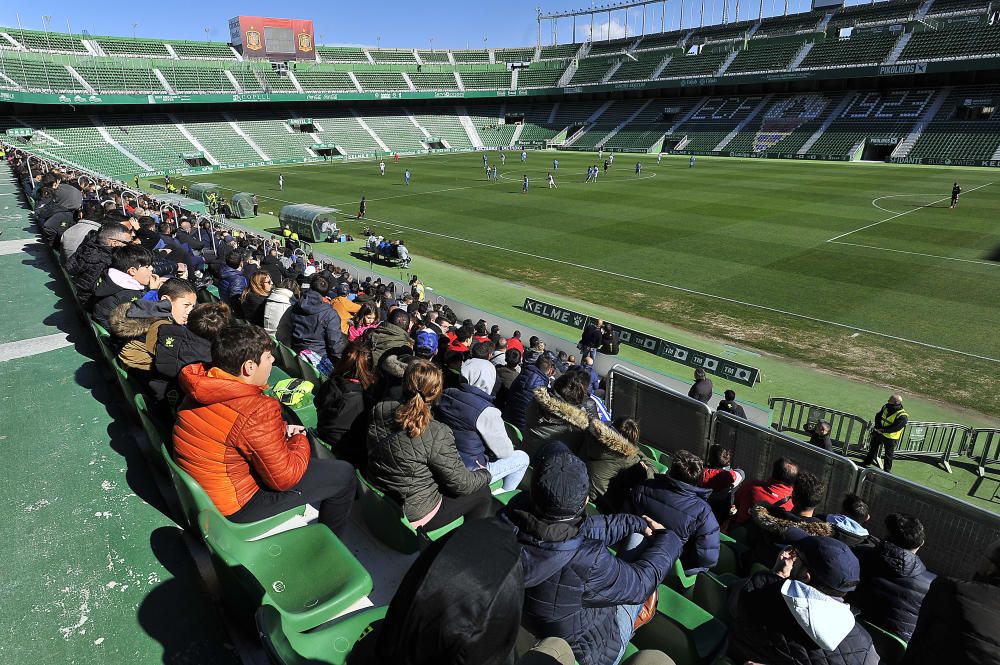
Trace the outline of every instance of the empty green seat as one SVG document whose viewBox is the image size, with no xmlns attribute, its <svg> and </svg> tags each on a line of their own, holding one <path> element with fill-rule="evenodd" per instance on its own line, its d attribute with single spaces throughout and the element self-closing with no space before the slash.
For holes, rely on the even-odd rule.
<svg viewBox="0 0 1000 665">
<path fill-rule="evenodd" d="M 358 640 L 367 633 L 372 624 L 385 618 L 388 607 L 371 608 L 354 614 L 344 619 L 306 633 L 286 631 L 281 612 L 269 605 L 263 605 L 256 612 L 256 622 L 258 633 L 272 663 L 279 665 L 342 665 Z"/>
<path fill-rule="evenodd" d="M 206 510 L 199 513 L 199 528 L 206 543 L 215 556 L 229 568 L 241 567 L 251 574 L 263 595 L 263 603 L 271 605 L 282 614 L 284 628 L 289 631 L 303 632 L 330 620 L 370 593 L 372 586 L 371 576 L 338 538 L 324 525 L 316 524 L 286 531 L 255 541 L 245 541 L 217 511 Z"/>
<path fill-rule="evenodd" d="M 667 577 L 666 584 L 672 589 L 690 598 L 698 578 L 698 575 L 687 575 L 679 558 L 674 563 L 673 571 Z"/>
<path fill-rule="evenodd" d="M 742 581 L 742 579 L 734 575 L 717 575 L 710 572 L 698 574 L 690 600 L 717 619 L 721 620 L 728 625 L 730 621 L 728 606 L 729 587 Z"/>
<path fill-rule="evenodd" d="M 461 517 L 448 525 L 429 532 L 422 528 L 414 528 L 402 512 L 402 507 L 369 482 L 360 471 L 356 471 L 361 490 L 361 504 L 362 514 L 366 524 L 379 541 L 395 550 L 404 553 L 413 553 L 424 547 L 430 542 L 436 540 L 461 525 L 465 520 Z"/>
<path fill-rule="evenodd" d="M 727 643 L 728 630 L 725 624 L 682 595 L 665 586 L 660 585 L 656 614 L 652 620 L 637 631 L 632 641 L 639 649 L 658 649 L 669 655 L 677 665 L 709 665 L 722 655 Z"/>
</svg>

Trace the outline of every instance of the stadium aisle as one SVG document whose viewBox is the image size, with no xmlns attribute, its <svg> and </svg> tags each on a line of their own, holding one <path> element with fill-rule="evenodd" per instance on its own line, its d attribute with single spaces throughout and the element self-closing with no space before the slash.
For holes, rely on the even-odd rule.
<svg viewBox="0 0 1000 665">
<path fill-rule="evenodd" d="M 0 610 L 0 628 L 6 637 L 0 645 L 0 662 L 37 664 L 190 662 L 227 664 L 240 662 L 201 584 L 181 531 L 165 514 L 163 501 L 132 438 L 129 421 L 116 386 L 102 376 L 89 333 L 82 326 L 44 246 L 24 243 L 35 236 L 5 168 L 0 179 L 0 264 L 3 319 L 0 323 L 0 445 L 5 466 L 0 486 L 0 558 L 4 561 L 5 599 Z"/>
</svg>

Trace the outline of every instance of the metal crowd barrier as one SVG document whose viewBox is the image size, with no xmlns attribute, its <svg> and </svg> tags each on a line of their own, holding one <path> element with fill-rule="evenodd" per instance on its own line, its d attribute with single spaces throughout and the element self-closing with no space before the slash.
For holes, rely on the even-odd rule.
<svg viewBox="0 0 1000 665">
<path fill-rule="evenodd" d="M 832 453 L 724 412 L 716 412 L 711 442 L 731 450 L 733 467 L 742 468 L 750 479 L 765 479 L 771 476 L 771 469 L 775 459 L 786 458 L 795 461 L 800 469 L 814 473 L 826 483 L 826 495 L 817 512 L 838 512 L 844 495 L 855 490 L 858 468 L 850 459 L 836 453 Z"/>
<path fill-rule="evenodd" d="M 670 453 L 685 449 L 702 457 L 706 454 L 712 419 L 712 411 L 703 403 L 636 373 L 621 365 L 614 365 L 607 375 L 608 405 L 616 417 L 634 417 L 641 420 L 643 442 L 654 448 Z"/>
<path fill-rule="evenodd" d="M 982 446 L 977 467 L 977 473 L 979 477 L 983 477 L 988 466 L 1000 463 L 1000 429 L 975 429 L 968 433 L 966 449 L 969 456 L 973 456 L 979 446 Z"/>
<path fill-rule="evenodd" d="M 870 532 L 879 537 L 884 537 L 884 519 L 890 513 L 903 512 L 918 516 L 925 528 L 926 542 L 918 554 L 929 569 L 940 574 L 966 579 L 971 577 L 988 546 L 1000 537 L 1000 516 L 956 498 L 899 477 L 874 469 L 864 469 L 861 473 L 857 492 L 869 505 L 873 517 L 866 525 Z"/>
<path fill-rule="evenodd" d="M 773 412 L 772 427 L 780 432 L 790 431 L 807 436 L 811 435 L 813 427 L 820 420 L 825 420 L 831 424 L 831 438 L 839 452 L 843 454 L 867 449 L 869 431 L 872 423 L 860 416 L 830 408 L 784 397 L 771 397 L 767 403 Z"/>
<path fill-rule="evenodd" d="M 928 458 L 937 460 L 951 474 L 951 469 L 949 461 L 952 454 L 959 447 L 971 431 L 969 427 L 963 425 L 950 423 L 935 423 L 914 421 L 907 424 L 896 448 L 895 457 L 901 459 L 913 459 Z"/>
</svg>

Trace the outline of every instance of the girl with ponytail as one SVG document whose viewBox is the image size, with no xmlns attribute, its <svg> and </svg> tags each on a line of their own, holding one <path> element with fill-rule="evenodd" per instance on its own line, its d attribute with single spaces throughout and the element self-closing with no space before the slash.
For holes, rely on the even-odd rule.
<svg viewBox="0 0 1000 665">
<path fill-rule="evenodd" d="M 437 366 L 425 360 L 415 360 L 408 365 L 403 377 L 403 401 L 386 400 L 377 404 L 373 410 L 368 432 L 368 479 L 389 497 L 399 503 L 411 525 L 432 530 L 445 526 L 461 516 L 472 519 L 488 516 L 490 509 L 491 497 L 489 487 L 491 475 L 485 467 L 471 471 L 467 469 L 458 453 L 453 434 L 449 427 L 434 420 L 431 407 L 442 394 L 442 373 Z"/>
</svg>

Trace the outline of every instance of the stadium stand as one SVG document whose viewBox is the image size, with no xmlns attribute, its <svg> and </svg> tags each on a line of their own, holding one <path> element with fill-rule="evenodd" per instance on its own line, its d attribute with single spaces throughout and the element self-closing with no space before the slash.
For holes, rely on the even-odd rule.
<svg viewBox="0 0 1000 665">
<path fill-rule="evenodd" d="M 566 59 L 575 56 L 579 49 L 579 45 L 575 44 L 564 44 L 562 45 L 542 46 L 540 50 L 540 59 L 544 60 L 551 59 Z"/>
<path fill-rule="evenodd" d="M 112 56 L 118 55 L 151 58 L 170 58 L 170 54 L 163 43 L 151 40 L 125 39 L 110 37 L 96 37 L 95 41 L 107 55 Z"/>
<path fill-rule="evenodd" d="M 936 30 L 929 30 L 914 33 L 898 58 L 897 62 L 922 61 L 944 59 L 969 58 L 1000 55 L 1000 25 L 988 25 L 984 23 L 975 25 L 956 25 Z"/>
<path fill-rule="evenodd" d="M 600 82 L 613 66 L 621 60 L 621 56 L 612 56 L 610 57 L 589 57 L 580 60 L 577 71 L 574 74 L 570 82 L 571 85 L 580 85 L 591 84 Z"/>
<path fill-rule="evenodd" d="M 474 71 L 470 72 L 462 72 L 460 76 L 466 89 L 494 89 L 498 90 L 509 89 L 511 85 L 512 74 L 507 71 Z"/>
<path fill-rule="evenodd" d="M 165 91 L 163 85 L 150 68 L 132 66 L 124 59 L 114 62 L 95 59 L 93 64 L 81 63 L 76 64 L 74 68 L 97 92 L 110 93 L 132 92 L 147 93 L 161 93 Z"/>
<path fill-rule="evenodd" d="M 535 47 L 526 47 L 524 48 L 514 48 L 496 49 L 494 57 L 497 62 L 529 62 L 534 60 L 535 52 Z"/>
<path fill-rule="evenodd" d="M 32 51 L 45 52 L 60 52 L 85 54 L 89 53 L 79 37 L 53 32 L 45 32 L 10 28 L 6 28 L 4 32 L 25 48 Z M 1 48 L 9 48 L 9 44 L 4 44 Z"/>
<path fill-rule="evenodd" d="M 235 60 L 236 56 L 228 44 L 219 42 L 169 41 L 170 45 L 179 58 L 183 58 L 221 60 Z"/>
<path fill-rule="evenodd" d="M 424 137 L 418 128 L 405 116 L 392 111 L 377 114 L 365 111 L 361 113 L 362 118 L 383 142 L 392 146 L 394 150 L 406 151 L 413 150 L 421 150 L 425 148 L 423 141 Z"/>
<path fill-rule="evenodd" d="M 212 91 L 235 92 L 235 88 L 225 73 L 224 69 L 207 66 L 187 65 L 157 66 L 157 68 L 174 91 L 182 92 L 193 92 Z"/>
<path fill-rule="evenodd" d="M 320 111 L 314 118 L 320 130 L 318 135 L 323 143 L 331 143 L 339 146 L 346 150 L 348 154 L 372 153 L 380 150 L 379 146 L 353 115 L 332 115 Z"/>
<path fill-rule="evenodd" d="M 876 64 L 883 62 L 891 51 L 897 40 L 896 36 L 885 36 L 881 35 L 865 36 L 860 35 L 845 39 L 830 38 L 815 43 L 813 47 L 799 66 L 800 70 L 815 68 L 827 68 L 842 67 L 851 65 Z"/>
<path fill-rule="evenodd" d="M 381 50 L 371 49 L 369 52 L 377 64 L 416 64 L 416 59 L 412 50 L 398 49 L 393 49 L 389 50 L 385 49 Z"/>
<path fill-rule="evenodd" d="M 675 78 L 695 76 L 707 76 L 714 75 L 720 68 L 728 57 L 728 52 L 720 53 L 704 53 L 696 55 L 687 54 L 674 56 L 661 73 L 659 78 Z"/>
<path fill-rule="evenodd" d="M 86 92 L 85 86 L 70 74 L 65 66 L 52 62 L 47 62 L 34 54 L 9 53 L 4 55 L 3 64 L 4 75 L 22 88 L 35 91 L 50 90 L 56 92 Z"/>
<path fill-rule="evenodd" d="M 952 90 L 934 119 L 930 122 L 907 155 L 911 158 L 962 159 L 990 159 L 1000 148 L 1000 114 L 994 105 L 1000 97 L 1000 89 L 996 86 L 981 87 L 963 87 Z M 982 108 L 995 109 L 990 113 L 983 113 Z M 969 114 L 976 110 L 976 116 L 973 120 Z"/>
<path fill-rule="evenodd" d="M 754 96 L 740 97 L 712 97 L 705 100 L 691 117 L 679 127 L 676 133 L 686 134 L 688 141 L 684 150 L 702 152 L 711 151 L 735 128 L 754 111 L 761 101 L 761 97 Z"/>
<path fill-rule="evenodd" d="M 521 69 L 519 73 L 518 84 L 518 88 L 545 87 L 554 87 L 558 83 L 564 72 L 564 68 L 558 68 L 539 66 L 533 66 L 526 69 Z"/>
<path fill-rule="evenodd" d="M 455 110 L 451 109 L 421 109 L 421 113 L 414 113 L 415 118 L 420 126 L 424 127 L 432 137 L 444 139 L 450 148 L 472 148 L 473 144 L 466 130 L 462 124 Z"/>
<path fill-rule="evenodd" d="M 486 50 L 455 50 L 451 52 L 456 63 L 489 63 L 489 52 Z"/>
<path fill-rule="evenodd" d="M 417 90 L 458 90 L 458 85 L 456 79 L 453 73 L 449 72 L 412 72 L 407 74 Z"/>
<path fill-rule="evenodd" d="M 744 73 L 786 70 L 792 59 L 802 48 L 802 42 L 795 41 L 754 39 L 750 41 L 747 47 L 740 50 L 736 57 L 726 70 L 727 74 L 736 73 Z"/>
<path fill-rule="evenodd" d="M 417 52 L 421 60 L 426 63 L 450 63 L 448 51 L 441 51 L 437 50 L 433 51 L 418 50 Z"/>
<path fill-rule="evenodd" d="M 344 72 L 320 69 L 319 67 L 309 68 L 296 67 L 293 73 L 296 79 L 304 90 L 331 91 L 355 91 L 356 89 L 348 74 Z"/>
<path fill-rule="evenodd" d="M 924 110 L 932 102 L 936 90 L 906 90 L 883 93 L 875 92 L 856 93 L 847 106 L 818 140 L 811 147 L 808 154 L 851 155 L 866 139 L 902 140 L 913 127 Z"/>
<path fill-rule="evenodd" d="M 322 61 L 326 62 L 345 63 L 370 63 L 363 49 L 358 47 L 343 47 L 317 46 L 316 50 Z"/>
<path fill-rule="evenodd" d="M 764 153 L 773 152 L 791 154 L 796 153 L 821 125 L 827 110 L 835 107 L 840 98 L 835 100 L 823 94 L 787 95 L 773 100 L 759 122 L 754 121 L 738 133 L 725 149 L 735 153 Z"/>
<path fill-rule="evenodd" d="M 246 141 L 217 113 L 186 113 L 183 119 L 183 125 L 217 161 L 224 164 L 256 161 L 261 158 Z"/>
<path fill-rule="evenodd" d="M 409 88 L 401 73 L 391 72 L 359 72 L 354 74 L 361 85 L 363 90 L 377 91 L 382 90 L 408 90 Z"/>
</svg>

